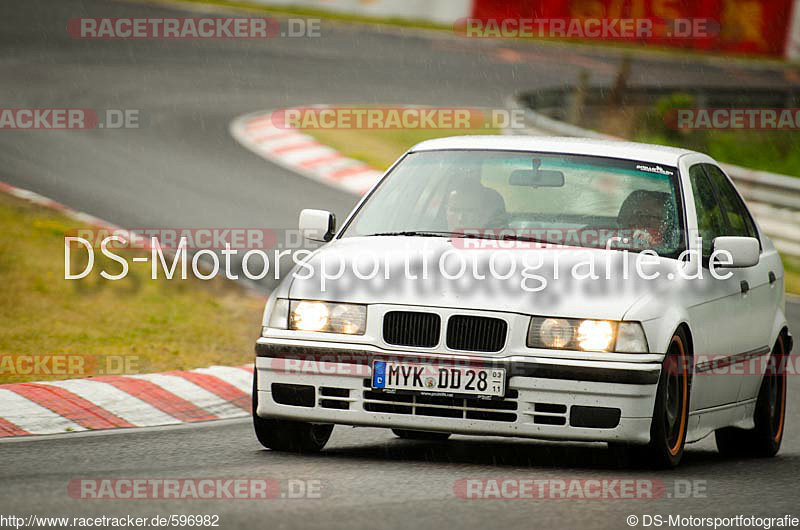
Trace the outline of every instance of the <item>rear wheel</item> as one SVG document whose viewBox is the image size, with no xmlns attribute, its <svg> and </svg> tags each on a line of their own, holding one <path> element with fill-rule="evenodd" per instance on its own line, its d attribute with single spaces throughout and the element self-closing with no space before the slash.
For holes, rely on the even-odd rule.
<svg viewBox="0 0 800 530">
<path fill-rule="evenodd" d="M 448 439 L 451 435 L 450 433 L 437 432 L 419 431 L 399 429 L 392 429 L 393 433 L 400 438 L 405 439 L 437 441 L 443 441 Z"/>
<path fill-rule="evenodd" d="M 314 424 L 310 423 L 259 417 L 257 413 L 258 402 L 257 381 L 257 371 L 254 371 L 252 402 L 252 409 L 254 428 L 257 438 L 264 447 L 278 451 L 305 453 L 312 453 L 321 451 L 330 438 L 334 425 L 330 424 Z"/>
<path fill-rule="evenodd" d="M 727 428 L 719 429 L 715 433 L 717 447 L 722 455 L 740 457 L 771 457 L 776 455 L 780 448 L 784 431 L 787 388 L 785 368 L 786 358 L 784 337 L 780 335 L 773 349 L 772 356 L 760 388 L 754 415 L 755 428 L 751 429 Z"/>
<path fill-rule="evenodd" d="M 690 387 L 691 358 L 687 349 L 688 341 L 684 331 L 679 329 L 673 337 L 664 360 L 658 386 L 651 425 L 650 443 L 645 446 L 618 444 L 609 444 L 612 448 L 618 451 L 622 448 L 625 457 L 641 465 L 658 469 L 671 468 L 678 466 L 683 455 L 688 427 L 688 414 Z"/>
</svg>

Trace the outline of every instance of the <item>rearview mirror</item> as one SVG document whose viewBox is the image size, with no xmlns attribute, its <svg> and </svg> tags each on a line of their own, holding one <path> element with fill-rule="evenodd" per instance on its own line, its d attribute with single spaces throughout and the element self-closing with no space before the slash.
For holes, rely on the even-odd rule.
<svg viewBox="0 0 800 530">
<path fill-rule="evenodd" d="M 305 209 L 300 213 L 299 226 L 300 230 L 304 237 L 312 241 L 324 242 L 328 242 L 334 237 L 336 228 L 336 222 L 335 215 L 329 211 L 309 209 Z"/>
<path fill-rule="evenodd" d="M 510 184 L 516 186 L 541 187 L 562 187 L 565 183 L 564 173 L 559 171 L 545 170 L 515 170 L 511 172 L 510 180 Z"/>
<path fill-rule="evenodd" d="M 730 254 L 731 259 L 729 260 L 722 257 L 724 261 L 720 261 L 718 266 L 726 268 L 742 268 L 754 266 L 758 264 L 760 257 L 760 245 L 758 239 L 749 237 L 743 237 L 726 236 L 715 238 L 713 242 L 713 253 L 726 252 Z"/>
</svg>

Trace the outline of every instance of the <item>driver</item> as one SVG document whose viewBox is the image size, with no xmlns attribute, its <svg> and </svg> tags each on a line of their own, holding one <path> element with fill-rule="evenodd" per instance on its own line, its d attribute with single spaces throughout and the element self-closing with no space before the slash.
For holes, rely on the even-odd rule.
<svg viewBox="0 0 800 530">
<path fill-rule="evenodd" d="M 478 181 L 450 192 L 447 203 L 447 216 L 448 230 L 453 231 L 476 229 L 500 229 L 505 227 L 506 209 L 504 200 L 498 192 L 483 185 Z"/>
</svg>

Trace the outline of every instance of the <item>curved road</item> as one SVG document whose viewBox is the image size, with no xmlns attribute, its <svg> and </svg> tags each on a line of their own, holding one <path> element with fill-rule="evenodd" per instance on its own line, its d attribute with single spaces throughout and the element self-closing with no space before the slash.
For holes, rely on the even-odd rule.
<svg viewBox="0 0 800 530">
<path fill-rule="evenodd" d="M 323 38 L 258 41 L 99 41 L 70 39 L 65 30 L 68 19 L 83 16 L 192 16 L 175 8 L 84 0 L 30 0 L 0 4 L 0 94 L 3 107 L 71 107 L 140 109 L 142 127 L 134 130 L 48 131 L 0 131 L 0 180 L 33 190 L 114 223 L 129 227 L 249 227 L 292 228 L 303 207 L 330 208 L 342 217 L 354 203 L 353 197 L 273 166 L 240 147 L 226 132 L 232 118 L 254 110 L 320 102 L 499 106 L 514 91 L 574 83 L 582 69 L 589 69 L 593 83 L 610 83 L 621 59 L 612 52 L 467 40 L 322 22 Z M 61 436 L 0 442 L 0 515 L 122 515 L 219 514 L 221 528 L 427 528 L 453 526 L 478 529 L 519 527 L 624 528 L 627 514 L 743 515 L 797 515 L 796 486 L 800 468 L 800 395 L 796 378 L 791 378 L 788 428 L 780 457 L 766 461 L 728 461 L 717 455 L 710 439 L 691 446 L 683 467 L 669 474 L 630 470 L 601 444 L 563 444 L 457 437 L 446 443 L 400 441 L 384 430 L 337 428 L 328 449 L 320 456 L 300 457 L 261 450 L 246 420 L 183 427 Z M 272 477 L 283 483 L 290 479 L 321 480 L 320 499 L 256 501 L 81 501 L 69 497 L 66 485 L 74 478 L 129 478 L 134 477 Z M 657 477 L 671 489 L 692 480 L 701 496 L 643 501 L 465 501 L 454 496 L 454 481 L 467 477 L 594 478 Z M 672 59 L 634 60 L 631 81 L 638 84 L 768 86 L 795 83 L 796 76 L 779 69 L 690 63 Z M 793 329 L 800 329 L 800 307 L 789 305 Z M 54 249 L 53 259 L 61 260 L 61 249 Z"/>
</svg>

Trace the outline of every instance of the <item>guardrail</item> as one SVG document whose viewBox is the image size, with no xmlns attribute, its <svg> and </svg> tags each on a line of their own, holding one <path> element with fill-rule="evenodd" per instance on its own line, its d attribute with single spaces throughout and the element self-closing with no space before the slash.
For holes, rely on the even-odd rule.
<svg viewBox="0 0 800 530">
<path fill-rule="evenodd" d="M 746 200 L 762 231 L 768 235 L 780 252 L 786 255 L 800 258 L 800 178 L 760 171 L 728 164 L 720 164 L 732 179 Z M 560 88 L 522 95 L 511 99 L 508 103 L 510 108 L 524 110 L 524 128 L 505 129 L 505 134 L 522 134 L 572 136 L 616 140 L 623 139 L 566 123 L 559 118 L 565 116 L 573 95 L 573 90 Z M 608 90 L 595 88 L 584 102 L 590 104 L 591 99 L 601 99 Z M 796 100 L 797 95 L 779 96 L 772 92 L 770 103 L 779 98 L 786 103 Z M 661 95 L 666 89 L 656 89 L 657 94 L 642 95 L 646 89 L 633 97 L 640 101 L 644 98 Z M 732 92 L 715 97 L 705 96 L 714 100 L 713 106 L 734 106 L 716 103 L 727 96 L 734 97 Z"/>
</svg>

